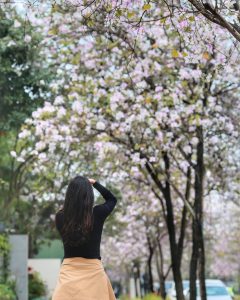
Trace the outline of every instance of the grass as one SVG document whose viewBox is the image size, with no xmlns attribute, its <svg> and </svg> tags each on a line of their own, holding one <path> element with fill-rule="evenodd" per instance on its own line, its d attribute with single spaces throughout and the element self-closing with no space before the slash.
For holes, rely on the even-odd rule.
<svg viewBox="0 0 240 300">
<path fill-rule="evenodd" d="M 161 300 L 162 298 L 161 297 L 154 294 L 148 294 L 150 295 L 146 295 L 143 299 L 144 300 Z"/>
</svg>

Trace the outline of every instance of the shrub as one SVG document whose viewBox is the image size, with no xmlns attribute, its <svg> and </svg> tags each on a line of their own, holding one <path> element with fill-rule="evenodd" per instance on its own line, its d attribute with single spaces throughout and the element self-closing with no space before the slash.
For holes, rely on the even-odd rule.
<svg viewBox="0 0 240 300">
<path fill-rule="evenodd" d="M 3 300 L 13 300 L 17 299 L 16 293 L 15 290 L 15 281 L 11 280 L 9 280 L 9 268 L 8 270 L 9 264 L 9 256 L 10 246 L 8 236 L 6 233 L 1 233 L 0 236 L 0 247 L 1 267 L 0 288 L 0 299 Z"/>
<path fill-rule="evenodd" d="M 12 285 L 8 283 L 0 283 L 0 299 L 3 300 L 14 300 L 16 299 L 16 295 L 15 293 Z"/>
<path fill-rule="evenodd" d="M 29 290 L 29 300 L 32 300 L 39 297 L 47 295 L 46 294 L 46 287 L 44 283 L 40 277 L 39 273 L 35 271 L 34 271 L 30 273 L 29 274 L 29 280 L 28 284 Z"/>
<path fill-rule="evenodd" d="M 9 264 L 9 258 L 10 246 L 8 237 L 6 233 L 2 233 L 1 235 L 0 233 L 0 256 L 2 261 L 1 266 L 1 274 L 3 278 L 1 280 L 1 283 L 5 283 L 8 279 L 9 273 L 9 268 L 8 270 Z M 2 280 L 3 279 L 3 282 Z"/>
</svg>

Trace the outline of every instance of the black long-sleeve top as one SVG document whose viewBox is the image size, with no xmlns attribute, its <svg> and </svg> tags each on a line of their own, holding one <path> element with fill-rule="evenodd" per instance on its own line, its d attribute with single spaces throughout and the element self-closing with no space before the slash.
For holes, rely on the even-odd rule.
<svg viewBox="0 0 240 300">
<path fill-rule="evenodd" d="M 64 245 L 64 258 L 75 257 L 94 258 L 101 259 L 100 250 L 100 246 L 103 227 L 104 222 L 109 215 L 110 215 L 114 208 L 117 202 L 116 198 L 107 188 L 102 185 L 97 181 L 92 186 L 97 189 L 103 197 L 105 199 L 105 203 L 93 206 L 93 211 L 94 217 L 93 228 L 89 240 L 85 243 L 76 247 L 72 247 L 70 246 Z M 64 216 L 64 211 L 58 211 L 55 216 L 55 221 L 57 229 L 62 237 L 61 230 L 63 226 Z"/>
</svg>

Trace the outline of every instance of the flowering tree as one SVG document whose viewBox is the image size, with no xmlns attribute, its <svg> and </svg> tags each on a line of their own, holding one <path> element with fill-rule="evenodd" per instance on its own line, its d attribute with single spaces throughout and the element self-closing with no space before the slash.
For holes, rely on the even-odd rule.
<svg viewBox="0 0 240 300">
<path fill-rule="evenodd" d="M 192 216 L 192 256 L 190 269 L 191 287 L 191 300 L 196 298 L 195 281 L 199 262 L 202 299 L 206 299 L 204 275 L 205 263 L 203 229 L 203 206 L 204 192 L 212 188 L 212 177 L 205 179 L 205 170 L 214 171 L 213 163 L 223 160 L 226 152 L 237 143 L 237 134 L 231 117 L 223 108 L 236 100 L 239 87 L 236 74 L 237 49 L 229 42 L 225 50 L 221 48 L 222 40 L 226 38 L 223 31 L 216 26 L 208 23 L 200 16 L 196 17 L 199 22 L 190 18 L 178 28 L 178 19 L 167 19 L 150 23 L 140 30 L 128 31 L 128 26 L 122 26 L 105 27 L 105 15 L 98 15 L 97 19 L 91 20 L 84 18 L 78 8 L 71 10 L 63 10 L 58 7 L 53 7 L 51 12 L 44 11 L 43 22 L 32 14 L 31 21 L 39 26 L 35 30 L 44 30 L 46 37 L 44 41 L 47 59 L 58 66 L 55 81 L 52 85 L 54 99 L 52 103 L 46 101 L 44 106 L 33 113 L 32 117 L 26 120 L 21 136 L 21 146 L 11 153 L 21 162 L 27 161 L 30 156 L 34 157 L 33 172 L 44 171 L 58 164 L 63 170 L 66 165 L 71 165 L 71 158 L 85 157 L 87 148 L 93 150 L 98 163 L 102 166 L 104 161 L 103 176 L 112 174 L 113 178 L 127 178 L 129 171 L 134 172 L 136 176 L 143 175 L 155 195 L 159 200 L 168 231 L 173 273 L 178 299 L 183 299 L 181 265 L 185 233 L 187 224 L 187 216 Z M 207 43 L 202 41 L 199 35 L 194 33 L 199 31 L 207 35 Z M 180 231 L 176 227 L 176 218 L 180 219 Z M 155 14 L 161 13 L 161 7 L 156 5 Z"/>
<path fill-rule="evenodd" d="M 17 142 L 19 132 L 22 122 L 38 107 L 42 105 L 49 92 L 48 87 L 48 83 L 51 79 L 53 69 L 48 68 L 48 64 L 42 64 L 42 58 L 39 54 L 40 50 L 39 43 L 41 40 L 41 34 L 34 31 L 30 23 L 26 23 L 25 19 L 17 13 L 15 9 L 9 8 L 0 4 L 0 41 L 1 47 L 0 54 L 0 66 L 1 70 L 0 79 L 1 103 L 0 114 L 0 146 L 1 150 L 0 169 L 0 183 L 1 187 L 0 196 L 0 205 L 1 215 L 0 220 L 4 225 L 5 229 L 14 228 L 20 233 L 28 231 L 31 236 L 39 235 L 38 218 L 42 221 L 42 216 L 46 214 L 46 207 L 38 202 L 30 202 L 26 203 L 21 199 L 19 199 L 17 190 L 14 184 L 14 178 L 18 171 L 15 159 L 9 153 Z M 30 246 L 31 255 L 36 249 L 36 243 L 31 241 Z M 29 211 L 34 216 L 29 222 Z M 48 226 L 50 222 L 46 221 L 43 226 Z M 47 206 L 51 207 L 50 202 Z"/>
<path fill-rule="evenodd" d="M 204 1 L 195 0 L 181 1 L 154 1 L 136 0 L 132 1 L 126 0 L 106 0 L 102 1 L 94 0 L 78 0 L 58 1 L 58 4 L 54 1 L 47 1 L 49 2 L 38 0 L 31 4 L 29 1 L 23 1 L 23 4 L 27 9 L 32 8 L 37 8 L 36 11 L 38 11 L 40 6 L 48 7 L 52 7 L 53 11 L 66 12 L 71 12 L 77 10 L 81 13 L 85 20 L 92 22 L 93 19 L 98 19 L 98 15 L 104 15 L 107 23 L 111 25 L 116 22 L 119 22 L 125 25 L 127 24 L 130 30 L 134 30 L 151 22 L 156 22 L 177 17 L 179 18 L 178 22 L 179 26 L 184 26 L 189 25 L 189 18 L 194 20 L 196 16 L 196 22 L 199 22 L 198 17 L 201 16 L 209 23 L 213 23 L 222 28 L 233 37 L 236 41 L 240 42 L 240 34 L 239 17 L 240 7 L 238 1 L 230 1 L 226 0 L 221 2 L 208 0 Z M 156 7 L 161 7 L 160 14 L 156 16 L 155 11 L 154 13 Z M 207 40 L 207 38 L 202 34 L 203 39 Z"/>
<path fill-rule="evenodd" d="M 142 186 L 142 180 L 137 179 L 132 175 L 131 179 L 125 178 L 123 182 L 118 182 L 124 192 L 123 196 L 119 202 L 120 206 L 120 210 L 116 213 L 117 226 L 121 229 L 117 232 L 111 232 L 111 236 L 105 238 L 103 246 L 103 253 L 107 253 L 106 258 L 107 264 L 115 266 L 116 272 L 119 278 L 119 271 L 124 265 L 128 274 L 133 275 L 133 269 L 138 268 L 138 276 L 140 277 L 141 270 L 146 265 L 149 281 L 149 290 L 153 292 L 153 273 L 152 269 L 154 254 L 159 264 L 159 268 L 158 272 L 161 291 L 161 295 L 164 296 L 165 292 L 164 282 L 169 272 L 170 268 L 168 264 L 168 243 L 166 239 L 167 230 L 164 222 L 159 201 L 147 185 Z M 137 296 L 143 296 L 141 294 Z"/>
<path fill-rule="evenodd" d="M 214 193 L 210 194 L 209 202 L 211 203 L 207 209 L 208 219 L 206 226 L 207 231 L 212 245 L 211 245 L 209 253 L 209 259 L 210 263 L 208 273 L 209 271 L 210 276 L 219 276 L 224 280 L 231 280 L 234 278 L 238 278 L 239 274 L 239 251 L 235 251 L 239 248 L 239 210 L 235 203 L 220 200 L 225 196 Z"/>
</svg>

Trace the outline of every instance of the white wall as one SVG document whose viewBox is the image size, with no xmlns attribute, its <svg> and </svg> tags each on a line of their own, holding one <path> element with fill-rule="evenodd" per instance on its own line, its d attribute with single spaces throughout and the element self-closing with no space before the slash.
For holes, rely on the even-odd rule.
<svg viewBox="0 0 240 300">
<path fill-rule="evenodd" d="M 48 296 L 50 297 L 56 285 L 59 272 L 61 263 L 61 259 L 39 259 L 35 258 L 33 259 L 28 259 L 28 266 L 32 268 L 36 271 L 40 273 L 40 276 L 42 280 L 46 283 L 48 290 Z"/>
<path fill-rule="evenodd" d="M 10 247 L 11 245 L 10 253 L 10 257 L 9 270 L 11 274 L 11 277 L 16 280 L 16 289 L 17 295 L 19 300 L 24 300 L 28 299 L 28 272 L 27 268 L 28 260 L 28 235 L 14 234 L 10 234 L 9 237 Z"/>
</svg>

